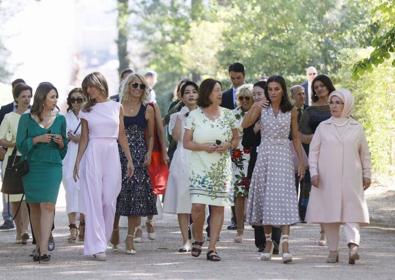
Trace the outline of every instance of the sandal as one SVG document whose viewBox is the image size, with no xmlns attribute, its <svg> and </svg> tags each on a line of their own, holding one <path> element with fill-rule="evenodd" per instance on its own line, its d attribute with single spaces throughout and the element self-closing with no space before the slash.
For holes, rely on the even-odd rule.
<svg viewBox="0 0 395 280">
<path fill-rule="evenodd" d="M 196 242 L 192 243 L 191 255 L 194 257 L 199 257 L 202 251 L 202 246 L 204 242 L 202 241 L 194 241 Z"/>
<path fill-rule="evenodd" d="M 221 257 L 218 255 L 216 251 L 212 250 L 211 250 L 207 252 L 207 260 L 212 261 L 221 261 Z"/>
</svg>

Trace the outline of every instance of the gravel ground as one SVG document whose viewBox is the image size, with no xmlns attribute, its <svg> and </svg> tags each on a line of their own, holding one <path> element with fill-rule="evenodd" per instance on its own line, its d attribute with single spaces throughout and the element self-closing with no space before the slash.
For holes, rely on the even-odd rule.
<svg viewBox="0 0 395 280">
<path fill-rule="evenodd" d="M 361 231 L 362 242 L 360 250 L 361 260 L 355 266 L 348 265 L 348 251 L 343 238 L 341 242 L 340 260 L 338 264 L 326 264 L 327 247 L 319 247 L 317 243 L 319 235 L 319 227 L 315 225 L 298 224 L 292 228 L 290 246 L 294 259 L 293 264 L 283 265 L 279 256 L 268 262 L 260 261 L 254 244 L 252 228 L 247 226 L 243 244 L 233 244 L 234 231 L 222 230 L 218 250 L 223 260 L 217 263 L 209 262 L 205 259 L 206 246 L 200 258 L 194 258 L 189 255 L 176 252 L 180 244 L 178 225 L 174 215 L 163 215 L 162 219 L 157 221 L 157 240 L 150 242 L 144 234 L 144 243 L 136 244 L 137 254 L 133 256 L 123 254 L 123 243 L 119 252 L 108 251 L 107 262 L 99 262 L 82 255 L 82 244 L 68 244 L 66 240 L 68 235 L 67 220 L 64 205 L 64 194 L 61 190 L 57 207 L 55 236 L 56 246 L 49 264 L 34 264 L 28 255 L 34 247 L 30 245 L 14 245 L 14 231 L 0 233 L 0 279 L 32 280 L 37 279 L 72 279 L 76 280 L 101 279 L 244 279 L 315 279 L 395 279 L 394 261 L 395 257 L 395 231 L 394 224 L 395 190 L 389 187 L 374 186 L 367 193 L 373 223 Z M 124 226 L 121 230 L 121 238 L 124 239 L 127 233 Z M 229 211 L 226 211 L 226 221 L 229 221 Z"/>
</svg>

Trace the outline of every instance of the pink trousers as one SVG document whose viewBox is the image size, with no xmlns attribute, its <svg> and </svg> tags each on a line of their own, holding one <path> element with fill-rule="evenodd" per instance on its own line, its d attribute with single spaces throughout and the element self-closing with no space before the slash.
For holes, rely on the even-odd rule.
<svg viewBox="0 0 395 280">
<path fill-rule="evenodd" d="M 80 170 L 81 186 L 81 191 L 83 199 L 83 205 L 85 216 L 85 228 L 84 255 L 91 255 L 102 252 L 105 252 L 112 233 L 117 197 L 121 189 L 121 167 L 117 140 L 113 138 L 95 138 L 90 140 L 82 161 Z"/>
<path fill-rule="evenodd" d="M 322 225 L 324 225 L 325 233 L 327 240 L 328 247 L 330 251 L 336 251 L 338 250 L 339 242 L 339 235 L 340 223 L 329 223 L 325 224 Z M 359 246 L 360 242 L 360 228 L 359 223 L 345 223 L 344 226 L 344 233 L 346 238 L 347 244 L 348 245 L 349 243 L 353 243 Z"/>
</svg>

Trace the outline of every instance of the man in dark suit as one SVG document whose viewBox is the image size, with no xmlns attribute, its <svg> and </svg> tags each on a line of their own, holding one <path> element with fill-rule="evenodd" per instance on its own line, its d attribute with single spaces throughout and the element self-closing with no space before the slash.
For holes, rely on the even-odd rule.
<svg viewBox="0 0 395 280">
<path fill-rule="evenodd" d="M 306 76 L 307 80 L 302 83 L 301 85 L 304 89 L 304 94 L 305 98 L 304 99 L 304 103 L 306 106 L 310 106 L 312 102 L 311 97 L 312 91 L 311 86 L 312 82 L 317 75 L 317 70 L 315 67 L 311 66 L 310 65 L 307 69 L 306 67 Z"/>
<path fill-rule="evenodd" d="M 243 64 L 237 62 L 232 64 L 231 64 L 228 69 L 229 75 L 232 85 L 232 87 L 222 93 L 222 101 L 221 106 L 230 109 L 235 109 L 236 107 L 236 94 L 237 88 L 244 84 L 245 82 L 245 69 L 243 65 Z"/>
<path fill-rule="evenodd" d="M 2 197 L 3 199 L 3 209 L 2 216 L 4 221 L 3 225 L 0 226 L 0 231 L 4 231 L 13 230 L 14 228 L 13 220 L 12 216 L 10 212 L 10 207 L 9 203 L 6 202 L 6 197 L 3 193 Z M 3 120 L 6 114 L 7 114 L 14 111 L 15 109 L 15 103 L 14 101 L 10 103 L 5 105 L 0 108 L 0 125 Z M 21 83 L 25 83 L 26 82 L 22 79 L 17 79 L 12 82 L 12 90 L 17 84 Z M 6 148 L 0 147 L 1 151 L 0 152 L 6 152 Z M 1 169 L 1 164 L 0 167 Z"/>
<path fill-rule="evenodd" d="M 228 69 L 229 77 L 232 83 L 232 87 L 222 93 L 222 99 L 221 106 L 232 110 L 236 108 L 237 104 L 237 95 L 236 97 L 237 88 L 245 83 L 245 69 L 243 64 L 237 62 L 230 65 Z M 226 228 L 229 230 L 236 230 L 237 228 L 236 221 L 235 208 L 233 205 L 231 208 L 232 213 L 231 224 Z"/>
<path fill-rule="evenodd" d="M 120 92 L 122 85 L 122 81 L 129 75 L 135 72 L 132 69 L 128 68 L 127 68 L 125 69 L 121 72 L 120 78 L 120 82 L 119 91 Z M 111 100 L 118 102 L 120 102 L 119 98 L 119 92 L 118 94 L 111 96 L 110 97 Z"/>
</svg>

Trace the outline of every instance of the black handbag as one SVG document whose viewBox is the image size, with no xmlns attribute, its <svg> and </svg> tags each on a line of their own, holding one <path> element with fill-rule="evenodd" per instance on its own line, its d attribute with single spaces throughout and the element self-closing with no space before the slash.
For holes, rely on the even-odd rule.
<svg viewBox="0 0 395 280">
<path fill-rule="evenodd" d="M 16 154 L 17 149 L 15 147 L 13 151 L 8 159 L 3 180 L 2 189 L 1 191 L 6 194 L 24 194 L 24 189 L 22 179 L 22 177 L 26 175 L 29 171 L 29 166 L 27 160 L 24 159 Z"/>
</svg>

